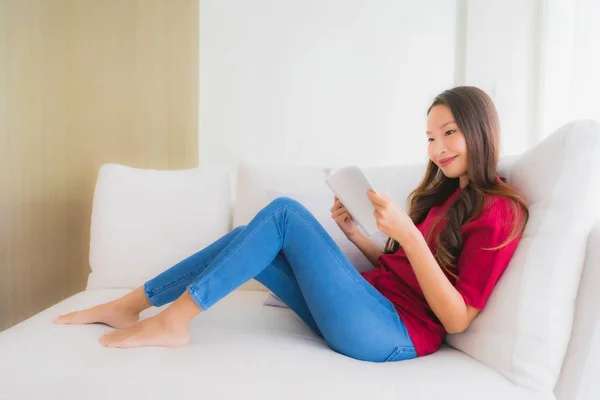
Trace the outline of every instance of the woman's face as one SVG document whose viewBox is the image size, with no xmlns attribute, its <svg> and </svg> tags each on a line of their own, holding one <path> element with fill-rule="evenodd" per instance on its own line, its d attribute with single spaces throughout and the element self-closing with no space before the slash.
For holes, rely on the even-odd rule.
<svg viewBox="0 0 600 400">
<path fill-rule="evenodd" d="M 428 154 L 430 160 L 438 166 L 446 177 L 451 178 L 460 178 L 460 186 L 464 187 L 468 182 L 467 172 L 468 160 L 467 146 L 463 132 L 459 129 L 449 108 L 444 105 L 436 105 L 431 109 L 427 119 L 427 126 Z"/>
</svg>

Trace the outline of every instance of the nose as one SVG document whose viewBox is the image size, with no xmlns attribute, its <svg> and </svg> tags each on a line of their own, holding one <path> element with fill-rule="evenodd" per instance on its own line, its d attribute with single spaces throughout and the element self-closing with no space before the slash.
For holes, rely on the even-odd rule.
<svg viewBox="0 0 600 400">
<path fill-rule="evenodd" d="M 438 158 L 439 158 L 444 155 L 447 151 L 447 150 L 444 143 L 442 143 L 442 141 L 437 140 L 433 142 L 433 146 L 431 150 L 434 155 Z"/>
</svg>

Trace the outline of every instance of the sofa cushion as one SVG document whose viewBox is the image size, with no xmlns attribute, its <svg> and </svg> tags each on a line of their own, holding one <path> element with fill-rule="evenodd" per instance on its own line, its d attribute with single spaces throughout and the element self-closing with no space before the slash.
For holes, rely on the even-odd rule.
<svg viewBox="0 0 600 400">
<path fill-rule="evenodd" d="M 562 367 L 560 379 L 555 389 L 558 398 L 571 400 L 600 399 L 600 386 L 597 381 L 600 376 L 600 306 L 600 291 L 598 287 L 600 280 L 600 223 L 598 221 L 588 239 L 586 255 L 577 297 L 575 317 L 567 354 Z"/>
<path fill-rule="evenodd" d="M 270 202 L 268 190 L 275 190 L 286 193 L 292 192 L 297 193 L 304 193 L 325 198 L 330 192 L 324 181 L 326 168 L 311 166 L 296 166 L 257 164 L 244 162 L 237 167 L 237 181 L 234 196 L 233 227 L 248 223 L 260 210 Z"/>
<path fill-rule="evenodd" d="M 498 283 L 484 310 L 465 333 L 447 336 L 448 343 L 498 371 L 519 385 L 542 391 L 551 390 L 556 384 L 569 339 L 574 314 L 575 302 L 588 236 L 595 221 L 600 149 L 600 125 L 591 121 L 581 121 L 565 125 L 518 158 L 510 168 L 509 180 L 529 201 L 530 218 L 518 247 L 506 271 Z"/>
<path fill-rule="evenodd" d="M 234 291 L 207 312 L 199 314 L 191 323 L 191 344 L 178 348 L 146 347 L 123 349 L 102 347 L 97 340 L 103 332 L 112 331 L 110 327 L 100 324 L 78 326 L 53 324 L 51 320 L 56 315 L 106 302 L 126 294 L 128 290 L 104 289 L 81 292 L 0 333 L 0 399 L 96 400 L 105 399 L 200 399 L 323 400 L 340 399 L 353 400 L 375 399 L 382 400 L 413 399 L 478 400 L 552 400 L 551 393 L 537 394 L 516 386 L 491 369 L 457 350 L 446 348 L 431 356 L 413 360 L 390 363 L 374 363 L 355 360 L 333 351 L 290 310 L 262 306 L 266 292 Z M 162 308 L 145 310 L 141 317 L 146 318 L 159 312 Z"/>
<path fill-rule="evenodd" d="M 216 171 L 204 171 L 198 168 L 165 171 L 148 169 L 140 169 L 114 164 L 104 164 L 100 169 L 94 194 L 91 223 L 90 260 L 91 271 L 86 288 L 134 288 L 190 255 L 200 250 L 228 232 L 230 224 L 231 182 L 228 173 Z"/>
</svg>

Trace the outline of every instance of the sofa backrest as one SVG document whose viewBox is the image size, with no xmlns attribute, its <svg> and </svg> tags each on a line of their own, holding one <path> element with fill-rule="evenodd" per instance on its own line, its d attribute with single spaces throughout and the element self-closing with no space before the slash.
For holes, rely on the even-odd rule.
<svg viewBox="0 0 600 400">
<path fill-rule="evenodd" d="M 559 380 L 555 390 L 557 400 L 595 400 L 600 399 L 600 222 L 598 222 L 590 234 L 588 240 L 584 266 L 581 277 L 576 303 L 576 308 L 569 345 L 563 364 Z"/>
<path fill-rule="evenodd" d="M 89 261 L 91 269 L 86 289 L 121 288 L 136 288 L 174 264 L 207 246 L 229 231 L 231 194 L 230 177 L 227 172 L 211 170 L 207 171 L 196 168 L 173 171 L 142 169 L 115 164 L 103 164 L 99 171 L 93 199 Z"/>
</svg>

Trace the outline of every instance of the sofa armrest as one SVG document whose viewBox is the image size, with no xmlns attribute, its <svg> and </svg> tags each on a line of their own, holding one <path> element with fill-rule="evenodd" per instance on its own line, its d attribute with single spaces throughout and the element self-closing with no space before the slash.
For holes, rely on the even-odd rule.
<svg viewBox="0 0 600 400">
<path fill-rule="evenodd" d="M 584 266 L 576 302 L 576 309 L 569 346 L 565 358 L 559 380 L 555 389 L 555 394 L 558 400 L 585 400 L 600 399 L 600 270 L 600 221 L 593 228 L 588 240 Z"/>
</svg>

